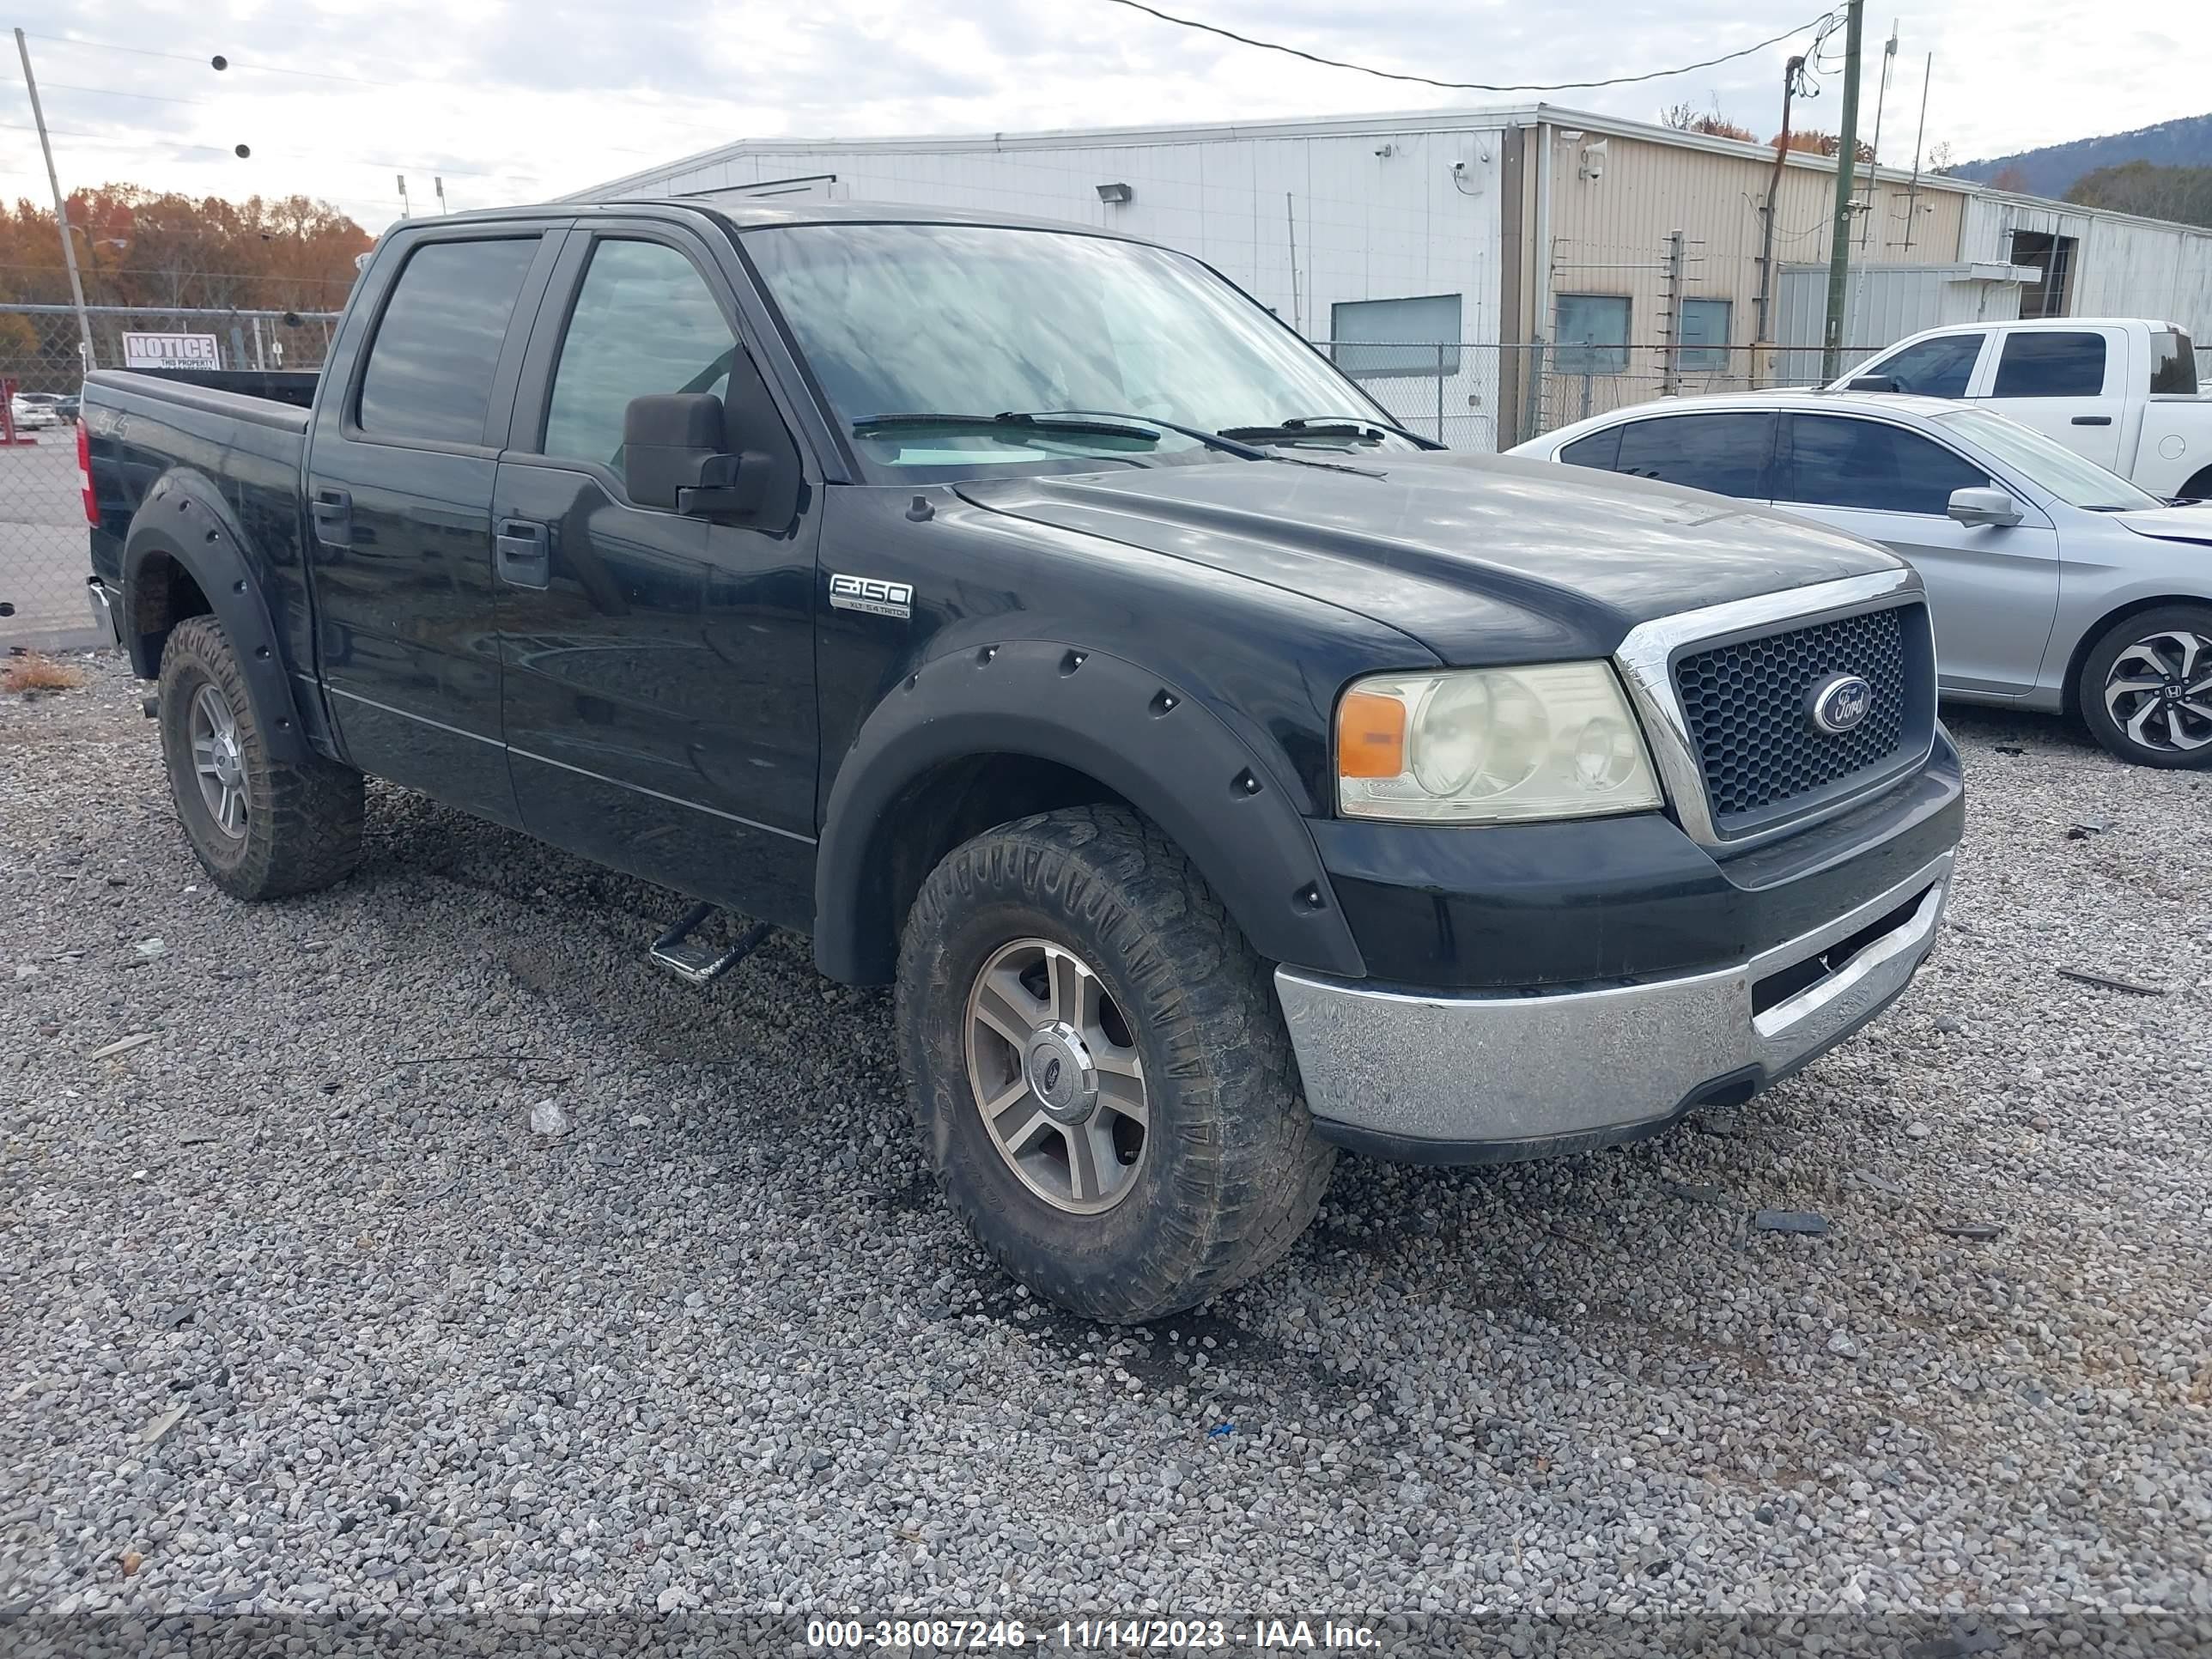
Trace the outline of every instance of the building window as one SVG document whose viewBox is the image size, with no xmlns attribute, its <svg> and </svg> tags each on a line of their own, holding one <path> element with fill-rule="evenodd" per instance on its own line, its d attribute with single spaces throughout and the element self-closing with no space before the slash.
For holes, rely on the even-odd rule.
<svg viewBox="0 0 2212 1659">
<path fill-rule="evenodd" d="M 1630 301 L 1626 296 L 1562 294 L 1557 296 L 1557 318 L 1555 367 L 1560 373 L 1610 374 L 1624 373 L 1627 368 Z"/>
<path fill-rule="evenodd" d="M 1384 378 L 1458 374 L 1462 331 L 1462 295 L 1449 295 L 1340 302 L 1331 307 L 1332 357 L 1339 368 L 1354 378 Z"/>
<path fill-rule="evenodd" d="M 2034 268 L 2039 273 L 2039 282 L 2022 289 L 2019 314 L 2023 320 L 2069 315 L 2077 239 L 2049 234 L 2014 231 L 2011 239 L 2011 264 Z"/>
<path fill-rule="evenodd" d="M 1724 372 L 1729 368 L 1731 323 L 1731 301 L 1715 299 L 1686 299 L 1680 302 L 1678 368 L 1686 371 Z"/>
</svg>

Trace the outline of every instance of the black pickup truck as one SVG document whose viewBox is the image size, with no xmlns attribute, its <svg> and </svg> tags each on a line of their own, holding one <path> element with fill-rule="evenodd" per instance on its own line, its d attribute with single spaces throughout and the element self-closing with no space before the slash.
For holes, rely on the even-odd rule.
<svg viewBox="0 0 2212 1659">
<path fill-rule="evenodd" d="M 770 927 L 809 932 L 821 973 L 896 989 L 897 1042 L 928 1160 L 983 1247 L 1042 1296 L 1091 1316 L 1137 1321 L 1193 1304 L 1259 1272 L 1316 1213 L 1338 1148 L 1448 1164 L 1562 1153 L 1645 1136 L 1698 1105 L 1740 1100 L 1826 1051 L 1898 996 L 1933 943 L 1963 819 L 1958 758 L 1936 718 L 1933 641 L 1917 578 L 1872 545 L 1736 501 L 1538 464 L 1436 453 L 1262 308 L 1189 257 L 1097 230 L 904 210 L 653 202 L 459 216 L 396 228 L 359 280 L 319 383 L 238 391 L 103 371 L 84 397 L 94 601 L 146 678 L 183 830 L 215 882 L 243 900 L 307 890 L 344 878 L 360 847 L 365 774 L 389 780 L 684 894 L 697 906 L 653 948 L 678 973 L 706 979 Z"/>
</svg>

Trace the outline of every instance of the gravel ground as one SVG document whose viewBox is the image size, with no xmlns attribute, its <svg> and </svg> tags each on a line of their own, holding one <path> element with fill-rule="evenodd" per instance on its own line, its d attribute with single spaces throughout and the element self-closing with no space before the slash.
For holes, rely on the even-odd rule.
<svg viewBox="0 0 2212 1659">
<path fill-rule="evenodd" d="M 643 960 L 669 897 L 417 799 L 376 791 L 362 872 L 325 896 L 246 908 L 210 890 L 175 830 L 137 689 L 111 659 L 87 690 L 0 705 L 0 1601 L 60 1611 L 797 1608 L 1786 1610 L 2149 1607 L 2212 1615 L 2212 844 L 2206 779 L 2123 769 L 2050 722 L 1956 714 L 1974 795 L 1952 928 L 1904 1005 L 1795 1082 L 1645 1146 L 1497 1171 L 1340 1164 L 1322 1222 L 1270 1276 L 1212 1308 L 1141 1333 L 1100 1330 L 1041 1307 L 990 1273 L 934 1199 L 890 1060 L 888 999 L 829 985 L 786 937 L 703 994 L 676 985 Z M 1823 1237 L 1757 1231 L 1759 1209 L 1817 1211 Z M 2077 966 L 2166 988 L 2141 997 L 2059 977 Z M 574 1127 L 549 1139 L 529 1120 L 551 1099 Z"/>
</svg>

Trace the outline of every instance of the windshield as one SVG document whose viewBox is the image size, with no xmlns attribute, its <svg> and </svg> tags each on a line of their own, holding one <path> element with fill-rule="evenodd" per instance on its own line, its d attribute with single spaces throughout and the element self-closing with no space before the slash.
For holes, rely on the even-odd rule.
<svg viewBox="0 0 2212 1659">
<path fill-rule="evenodd" d="M 914 478 L 921 468 L 954 474 L 1080 457 L 1094 465 L 1223 458 L 1194 434 L 1275 426 L 1291 418 L 1329 415 L 1376 418 L 1375 404 L 1269 314 L 1188 257 L 1106 237 L 996 227 L 908 223 L 839 224 L 752 230 L 744 244 L 836 417 L 866 465 Z M 1115 415 L 1173 424 L 1119 434 L 1046 423 L 901 424 L 875 419 L 893 415 L 1010 413 Z M 1405 439 L 1382 434 L 1381 447 L 1412 449 Z"/>
<path fill-rule="evenodd" d="M 1969 409 L 1943 412 L 1931 418 L 2021 474 L 2024 478 L 2075 507 L 2099 511 L 2139 510 L 2160 507 L 2165 503 L 2106 469 L 2021 424 L 1985 410 Z"/>
</svg>

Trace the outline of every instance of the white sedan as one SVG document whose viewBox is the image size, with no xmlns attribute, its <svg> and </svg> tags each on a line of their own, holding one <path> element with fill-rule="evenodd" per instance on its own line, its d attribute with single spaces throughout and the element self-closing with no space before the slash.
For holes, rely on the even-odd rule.
<svg viewBox="0 0 2212 1659">
<path fill-rule="evenodd" d="M 2078 714 L 2098 740 L 2120 758 L 2159 767 L 2212 768 L 2212 504 L 2172 507 L 2047 438 L 1988 410 L 1922 397 L 1808 392 L 1667 398 L 1582 421 L 1516 447 L 1511 453 L 1663 481 L 1773 506 L 1881 543 L 1917 567 L 1927 588 L 1938 641 L 1941 691 L 1961 701 Z"/>
<path fill-rule="evenodd" d="M 15 427 L 19 430 L 52 427 L 58 423 L 58 398 L 52 394 L 17 393 L 10 401 L 10 412 Z"/>
</svg>

